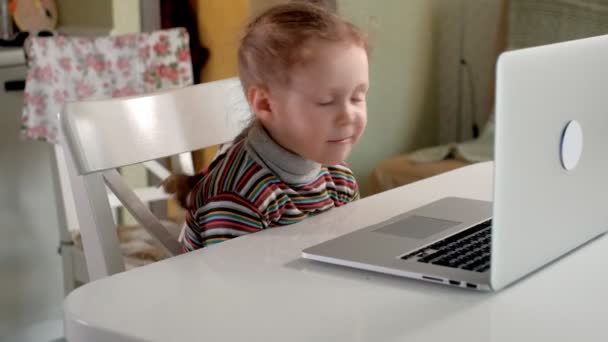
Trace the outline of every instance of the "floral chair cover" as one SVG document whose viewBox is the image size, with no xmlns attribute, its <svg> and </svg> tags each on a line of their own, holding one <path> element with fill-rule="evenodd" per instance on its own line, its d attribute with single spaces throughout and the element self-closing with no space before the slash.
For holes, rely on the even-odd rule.
<svg viewBox="0 0 608 342">
<path fill-rule="evenodd" d="M 63 104 L 70 101 L 96 99 L 134 95 L 153 92 L 159 90 L 186 86 L 193 84 L 193 76 L 189 45 L 189 38 L 185 29 L 179 28 L 153 32 L 89 38 L 57 36 L 51 37 L 34 37 L 27 40 L 25 45 L 28 67 L 21 124 L 22 138 L 58 143 L 58 114 Z"/>
</svg>

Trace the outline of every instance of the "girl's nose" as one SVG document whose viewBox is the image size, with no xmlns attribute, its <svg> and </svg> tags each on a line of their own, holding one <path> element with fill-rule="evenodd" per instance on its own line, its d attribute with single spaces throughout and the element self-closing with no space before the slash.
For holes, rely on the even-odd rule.
<svg viewBox="0 0 608 342">
<path fill-rule="evenodd" d="M 356 108 L 353 106 L 349 104 L 345 104 L 340 110 L 340 111 L 337 117 L 337 124 L 340 125 L 344 125 L 351 124 L 354 120 L 356 117 Z"/>
</svg>

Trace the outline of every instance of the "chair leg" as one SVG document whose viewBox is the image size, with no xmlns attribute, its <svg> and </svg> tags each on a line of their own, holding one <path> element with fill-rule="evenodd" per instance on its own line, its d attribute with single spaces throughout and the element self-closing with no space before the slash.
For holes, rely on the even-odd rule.
<svg viewBox="0 0 608 342">
<path fill-rule="evenodd" d="M 51 161 L 53 186 L 53 190 L 56 200 L 60 242 L 58 251 L 62 259 L 62 265 L 64 277 L 64 291 L 65 295 L 69 294 L 75 287 L 75 281 L 73 269 L 72 237 L 68 229 L 68 224 L 72 224 L 77 220 L 69 215 L 74 216 L 73 202 L 67 204 L 67 201 L 73 201 L 70 195 L 69 185 L 67 179 L 67 173 L 64 156 L 61 147 L 56 145 L 51 156 Z"/>
<path fill-rule="evenodd" d="M 64 292 L 66 296 L 76 287 L 76 281 L 74 271 L 73 254 L 72 249 L 74 248 L 73 245 L 64 244 L 62 243 L 59 248 L 59 253 L 61 254 L 63 271 L 64 279 Z"/>
</svg>

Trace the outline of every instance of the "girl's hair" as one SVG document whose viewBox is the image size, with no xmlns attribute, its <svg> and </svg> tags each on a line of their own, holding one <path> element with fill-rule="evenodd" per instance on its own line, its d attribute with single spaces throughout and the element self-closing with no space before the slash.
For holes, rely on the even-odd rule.
<svg viewBox="0 0 608 342">
<path fill-rule="evenodd" d="M 358 45 L 368 51 L 368 44 L 366 35 L 355 26 L 322 6 L 301 1 L 296 1 L 272 7 L 261 14 L 247 25 L 238 50 L 238 62 L 239 76 L 246 94 L 249 86 L 267 86 L 274 83 L 285 85 L 289 83 L 289 72 L 292 67 L 306 63 L 310 54 L 306 54 L 305 45 L 312 40 L 316 39 L 324 41 L 349 43 Z"/>
<path fill-rule="evenodd" d="M 263 12 L 255 18 L 247 25 L 238 50 L 238 68 L 239 76 L 245 95 L 251 86 L 268 87 L 272 85 L 287 86 L 290 81 L 289 77 L 291 69 L 296 66 L 305 64 L 310 57 L 305 45 L 311 41 L 318 40 L 331 42 L 352 44 L 362 47 L 369 55 L 369 47 L 367 37 L 362 31 L 349 22 L 333 13 L 329 8 L 323 6 L 323 1 L 294 1 L 274 6 Z M 182 207 L 187 208 L 187 196 L 194 185 L 202 178 L 204 174 L 198 174 L 194 176 L 176 175 L 170 177 L 163 184 L 165 191 L 175 194 L 176 198 Z M 244 139 L 254 123 L 254 120 L 236 137 L 235 142 Z"/>
<path fill-rule="evenodd" d="M 162 186 L 165 192 L 170 194 L 174 194 L 175 198 L 181 207 L 185 209 L 189 209 L 190 205 L 188 203 L 188 196 L 191 190 L 202 178 L 204 174 L 203 173 L 199 173 L 192 176 L 190 176 L 183 174 L 175 174 L 170 176 L 162 182 Z"/>
</svg>

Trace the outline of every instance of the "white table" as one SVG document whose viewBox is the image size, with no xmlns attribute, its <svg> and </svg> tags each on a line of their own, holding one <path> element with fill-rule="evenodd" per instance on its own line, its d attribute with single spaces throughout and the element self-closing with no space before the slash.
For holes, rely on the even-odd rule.
<svg viewBox="0 0 608 342">
<path fill-rule="evenodd" d="M 608 270 L 605 266 L 608 255 L 608 238 L 602 237 L 553 264 L 498 293 L 482 293 L 318 263 L 300 258 L 300 250 L 314 244 L 380 221 L 448 195 L 490 200 L 492 190 L 492 163 L 471 166 L 361 200 L 298 224 L 247 236 L 88 284 L 70 294 L 65 303 L 65 328 L 68 341 L 465 341 L 608 341 Z"/>
</svg>

